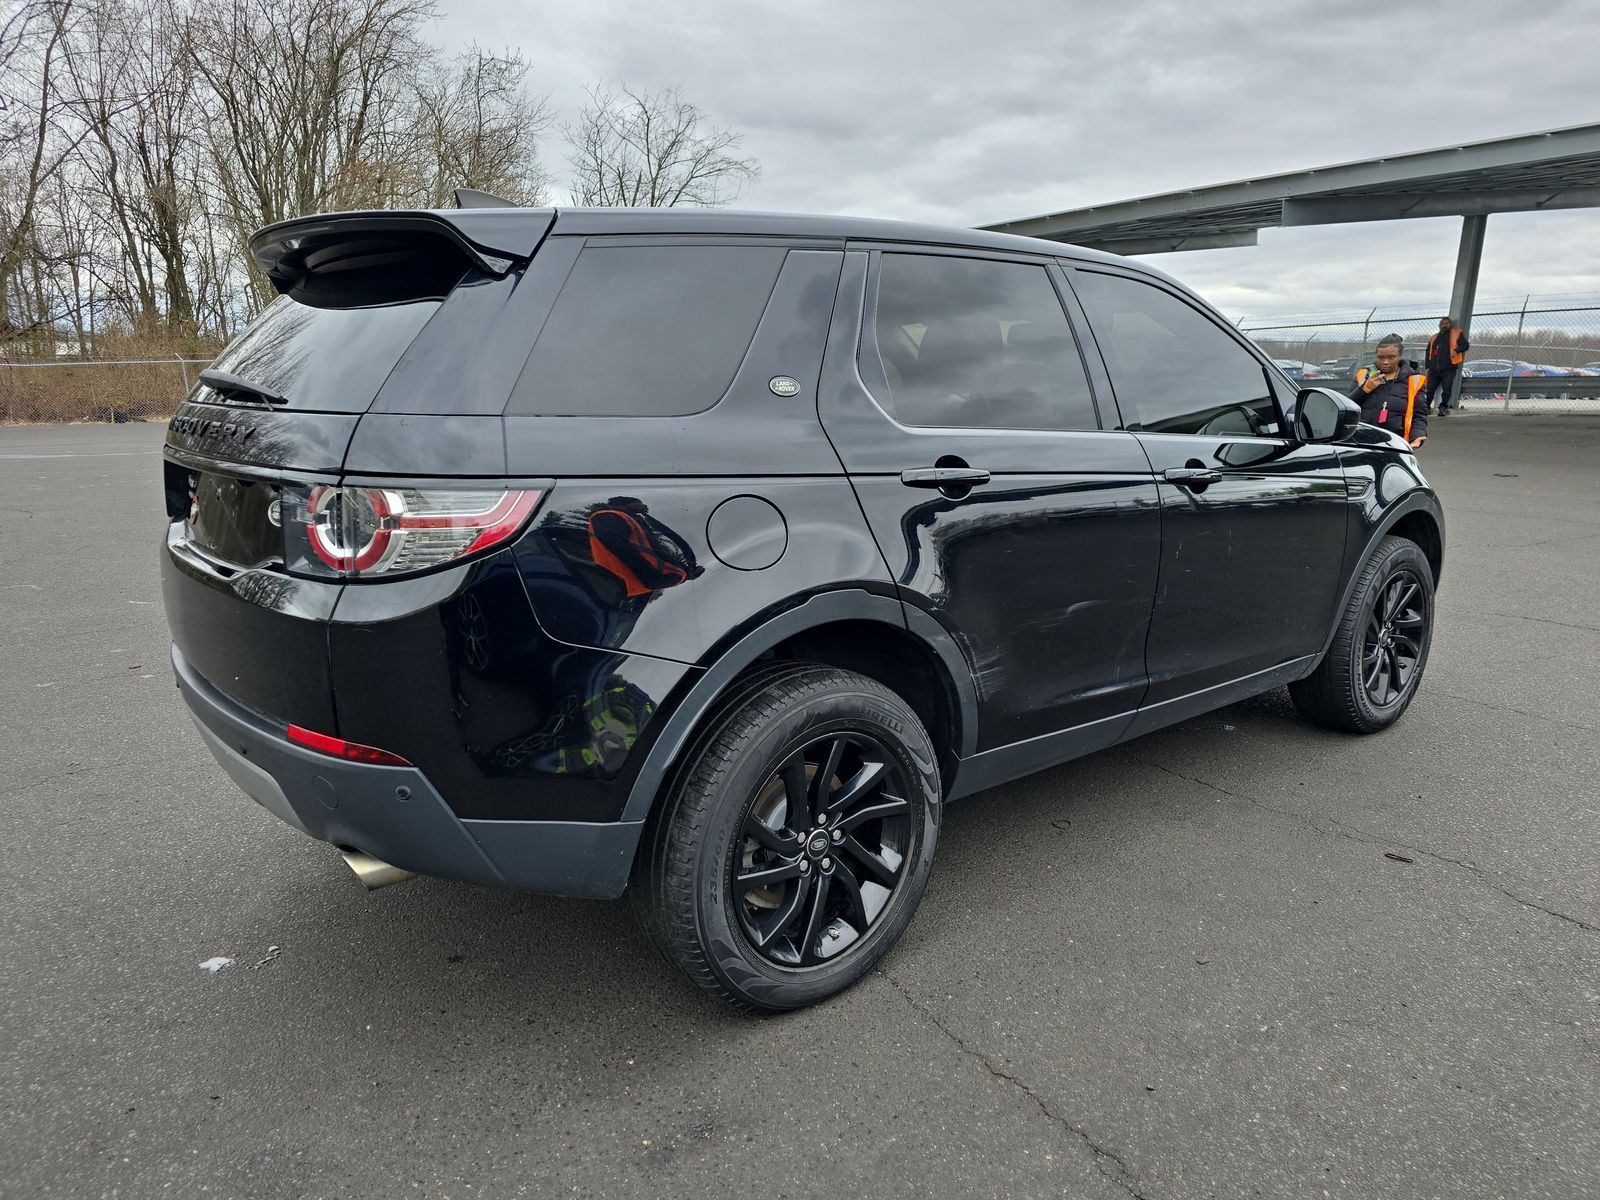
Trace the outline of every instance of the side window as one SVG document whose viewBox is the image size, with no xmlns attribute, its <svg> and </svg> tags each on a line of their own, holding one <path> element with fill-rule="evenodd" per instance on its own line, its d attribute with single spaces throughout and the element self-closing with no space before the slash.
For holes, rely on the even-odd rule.
<svg viewBox="0 0 1600 1200">
<path fill-rule="evenodd" d="M 1045 268 L 1024 264 L 932 255 L 886 253 L 881 256 L 873 320 L 877 346 L 890 392 L 883 405 L 902 424 L 913 426 L 1056 430 L 1098 429 L 1099 425 L 1082 359 L 1058 297 Z"/>
<path fill-rule="evenodd" d="M 1278 414 L 1265 369 L 1253 356 L 1190 304 L 1153 285 L 1123 277 L 1080 270 L 1072 278 L 1109 369 L 1120 407 L 1129 428 L 1154 432 L 1235 436 L 1265 436 L 1279 433 Z"/>
<path fill-rule="evenodd" d="M 700 412 L 714 405 L 727 390 L 751 342 L 787 252 L 781 246 L 590 246 L 581 251 L 515 385 L 506 412 L 513 415 L 676 416 Z"/>
</svg>

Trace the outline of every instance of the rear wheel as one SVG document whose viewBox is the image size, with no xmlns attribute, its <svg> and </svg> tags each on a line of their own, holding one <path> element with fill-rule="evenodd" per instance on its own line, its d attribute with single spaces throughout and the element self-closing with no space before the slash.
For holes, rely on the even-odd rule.
<svg viewBox="0 0 1600 1200">
<path fill-rule="evenodd" d="M 1352 732 L 1374 733 L 1390 727 L 1408 707 L 1420 683 L 1430 650 L 1434 607 L 1433 570 L 1419 546 L 1408 540 L 1392 536 L 1383 539 L 1362 570 L 1325 658 L 1313 674 L 1290 685 L 1291 698 L 1303 715 L 1323 725 Z"/>
<path fill-rule="evenodd" d="M 933 745 L 915 715 L 899 696 L 875 681 L 837 669 L 802 665 L 770 672 L 723 710 L 695 745 L 662 809 L 652 819 L 630 894 L 645 930 L 665 956 L 693 981 L 748 1011 L 782 1011 L 810 1004 L 845 989 L 867 972 L 898 938 L 915 910 L 929 875 L 936 841 L 940 791 Z"/>
</svg>

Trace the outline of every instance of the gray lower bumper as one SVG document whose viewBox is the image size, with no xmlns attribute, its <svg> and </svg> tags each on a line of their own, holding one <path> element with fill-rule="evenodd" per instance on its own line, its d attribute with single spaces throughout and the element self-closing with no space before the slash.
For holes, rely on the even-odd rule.
<svg viewBox="0 0 1600 1200">
<path fill-rule="evenodd" d="M 618 897 L 626 886 L 643 823 L 604 823 L 460 820 L 420 770 L 351 762 L 310 751 L 287 741 L 284 731 L 234 703 L 196 674 L 174 647 L 173 663 L 180 691 L 206 743 L 221 766 L 245 793 L 285 822 L 316 839 L 359 850 L 416 873 L 563 895 L 605 898 Z"/>
</svg>

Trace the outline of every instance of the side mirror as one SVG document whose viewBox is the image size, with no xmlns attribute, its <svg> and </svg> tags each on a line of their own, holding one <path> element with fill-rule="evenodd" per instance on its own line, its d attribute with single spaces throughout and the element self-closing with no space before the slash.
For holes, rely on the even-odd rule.
<svg viewBox="0 0 1600 1200">
<path fill-rule="evenodd" d="M 1291 422 L 1296 438 L 1305 443 L 1319 443 L 1340 441 L 1349 436 L 1359 426 L 1361 419 L 1361 406 L 1333 389 L 1309 387 L 1301 390 L 1298 394 Z"/>
</svg>

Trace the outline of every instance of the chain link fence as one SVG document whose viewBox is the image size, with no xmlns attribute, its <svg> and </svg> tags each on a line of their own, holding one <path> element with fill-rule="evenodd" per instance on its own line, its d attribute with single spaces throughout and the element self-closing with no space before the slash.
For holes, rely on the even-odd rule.
<svg viewBox="0 0 1600 1200">
<path fill-rule="evenodd" d="M 62 358 L 46 360 L 0 360 L 0 423 L 50 423 L 74 421 L 120 421 L 167 417 L 178 407 L 210 359 L 112 359 L 90 360 Z"/>
<path fill-rule="evenodd" d="M 1480 301 L 1467 331 L 1470 346 L 1458 385 L 1463 410 L 1600 414 L 1600 296 L 1576 296 L 1524 296 L 1512 300 Z M 1358 367 L 1372 364 L 1373 343 L 1386 334 L 1397 333 L 1405 340 L 1404 358 L 1422 361 L 1445 308 L 1440 306 L 1405 306 L 1364 311 L 1239 319 L 1239 328 L 1295 375 L 1328 386 L 1348 388 Z"/>
<path fill-rule="evenodd" d="M 1471 347 L 1460 380 L 1460 399 L 1465 409 L 1513 412 L 1600 413 L 1600 296 L 1535 296 L 1480 302 L 1468 330 Z M 0 424 L 164 418 L 177 408 L 210 358 L 0 359 Z M 1397 333 L 1405 340 L 1405 357 L 1421 361 L 1443 309 L 1437 306 L 1409 306 L 1280 317 L 1241 318 L 1238 326 L 1294 376 L 1346 390 L 1358 366 L 1371 364 L 1373 344 L 1384 334 Z"/>
</svg>

